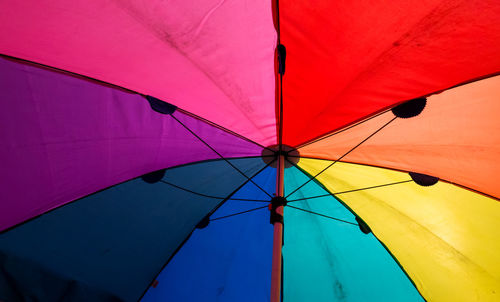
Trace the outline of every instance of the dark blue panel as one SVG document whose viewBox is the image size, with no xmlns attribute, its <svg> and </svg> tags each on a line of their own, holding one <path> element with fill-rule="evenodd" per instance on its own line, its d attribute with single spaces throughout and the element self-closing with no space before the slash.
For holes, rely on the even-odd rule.
<svg viewBox="0 0 500 302">
<path fill-rule="evenodd" d="M 273 232 L 273 227 L 269 221 L 269 210 L 265 208 L 259 210 L 231 217 L 213 221 L 205 228 L 196 230 L 163 271 L 157 279 L 158 283 L 156 287 L 149 290 L 142 301 L 193 301 L 244 302 L 265 301 L 269 299 Z M 229 200 L 211 216 L 214 218 L 220 217 L 266 205 L 267 203 L 248 202 Z M 269 192 L 275 192 L 276 169 L 268 168 L 255 178 L 256 182 Z M 240 198 L 270 199 L 250 182 L 249 183 L 236 193 L 233 197 Z"/>
<path fill-rule="evenodd" d="M 67 295 L 67 285 L 73 284 L 97 294 L 91 300 L 96 302 L 99 297 L 115 296 L 126 301 L 136 301 L 142 294 L 167 260 L 203 217 L 220 203 L 220 199 L 198 196 L 163 183 L 149 184 L 140 179 L 136 179 L 84 198 L 48 213 L 0 235 L 0 251 L 3 255 L 3 266 L 0 270 L 0 301 L 10 294 L 16 296 L 16 288 L 23 288 L 23 300 L 35 298 L 39 301 L 55 301 Z M 163 179 L 201 193 L 226 197 L 247 180 L 222 160 L 218 160 L 169 169 Z M 231 160 L 250 176 L 265 166 L 260 158 Z M 21 269 L 5 272 L 5 268 L 12 264 Z M 43 282 L 47 278 L 60 281 Z"/>
</svg>

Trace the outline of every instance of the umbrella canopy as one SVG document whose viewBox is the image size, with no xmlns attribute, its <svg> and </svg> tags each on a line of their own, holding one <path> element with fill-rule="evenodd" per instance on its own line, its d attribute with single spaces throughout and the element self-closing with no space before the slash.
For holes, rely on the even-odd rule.
<svg viewBox="0 0 500 302">
<path fill-rule="evenodd" d="M 500 189 L 498 181 L 500 146 L 500 4 L 497 0 L 439 1 L 263 1 L 212 0 L 194 1 L 82 1 L 4 1 L 0 2 L 0 152 L 2 159 L 0 211 L 0 300 L 11 301 L 297 301 L 499 301 L 500 289 Z"/>
</svg>

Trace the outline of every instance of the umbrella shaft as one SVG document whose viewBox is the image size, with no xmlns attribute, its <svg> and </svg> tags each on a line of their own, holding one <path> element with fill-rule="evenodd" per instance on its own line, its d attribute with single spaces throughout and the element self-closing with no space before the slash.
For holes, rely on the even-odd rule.
<svg viewBox="0 0 500 302">
<path fill-rule="evenodd" d="M 283 232 L 283 224 L 280 222 L 275 222 L 274 225 L 273 248 L 272 264 L 271 285 L 271 295 L 270 302 L 281 302 L 281 284 L 282 262 L 282 254 Z M 284 185 L 283 187 L 284 179 L 284 173 L 285 159 L 284 155 L 279 155 L 278 160 L 277 170 L 276 191 L 276 196 L 284 197 Z M 283 206 L 279 206 L 275 211 L 283 216 Z"/>
</svg>

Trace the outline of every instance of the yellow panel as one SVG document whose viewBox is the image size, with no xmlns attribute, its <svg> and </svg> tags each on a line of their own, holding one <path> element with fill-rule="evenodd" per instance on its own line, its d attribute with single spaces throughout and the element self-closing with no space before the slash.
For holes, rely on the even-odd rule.
<svg viewBox="0 0 500 302">
<path fill-rule="evenodd" d="M 337 195 L 344 202 L 370 226 L 373 232 L 389 249 L 398 260 L 412 279 L 421 293 L 427 301 L 461 301 L 465 302 L 480 301 L 500 301 L 500 202 L 457 186 L 442 182 L 430 187 L 422 187 L 412 182 L 402 184 Z M 331 193 L 411 179 L 406 173 L 379 168 L 338 162 L 317 178 Z M 331 162 L 322 160 L 301 159 L 299 166 L 314 176 Z M 290 195 L 289 200 L 295 197 Z"/>
</svg>

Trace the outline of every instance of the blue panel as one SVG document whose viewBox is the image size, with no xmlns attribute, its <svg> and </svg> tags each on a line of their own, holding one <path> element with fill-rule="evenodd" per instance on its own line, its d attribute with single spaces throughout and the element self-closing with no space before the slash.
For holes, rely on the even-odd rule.
<svg viewBox="0 0 500 302">
<path fill-rule="evenodd" d="M 418 292 L 398 265 L 382 245 L 371 233 L 367 235 L 361 232 L 358 226 L 330 219 L 288 207 L 286 207 L 284 215 L 285 229 L 283 256 L 284 260 L 284 302 L 296 302 L 311 301 L 320 302 L 345 301 L 349 302 L 380 301 L 423 301 Z M 289 205 L 356 223 L 355 216 L 333 197 L 326 197 L 290 202 Z M 285 174 L 285 191 L 290 192 L 309 178 L 296 168 L 289 168 Z M 296 192 L 290 200 L 327 194 L 325 190 L 312 180 L 311 182 Z"/>
<path fill-rule="evenodd" d="M 156 301 L 189 301 L 246 302 L 265 301 L 269 300 L 273 228 L 269 221 L 269 210 L 266 208 L 251 212 L 210 222 L 207 228 L 196 230 L 158 277 L 158 285 L 148 291 L 143 300 L 147 302 Z M 213 218 L 220 217 L 266 205 L 268 203 L 249 202 L 229 200 L 211 216 Z M 267 168 L 253 180 L 269 192 L 275 192 L 276 168 Z M 249 183 L 234 195 L 235 198 L 245 198 L 270 199 L 250 182 Z"/>
<path fill-rule="evenodd" d="M 93 301 L 108 301 L 119 298 L 125 301 L 136 301 L 143 293 L 164 264 L 202 218 L 219 204 L 221 200 L 195 195 L 163 183 L 149 184 L 137 179 L 119 185 L 87 197 L 50 212 L 0 235 L 0 299 L 15 300 L 61 301 L 65 299 Z M 218 160 L 168 169 L 163 179 L 201 193 L 226 197 L 244 183 L 246 179 L 222 160 Z M 231 160 L 232 162 L 251 176 L 265 166 L 260 158 Z M 39 280 L 56 280 L 52 282 L 43 282 Z M 217 225 L 222 225 L 227 222 L 221 221 Z"/>
</svg>

